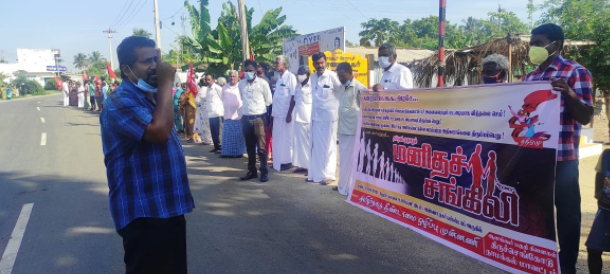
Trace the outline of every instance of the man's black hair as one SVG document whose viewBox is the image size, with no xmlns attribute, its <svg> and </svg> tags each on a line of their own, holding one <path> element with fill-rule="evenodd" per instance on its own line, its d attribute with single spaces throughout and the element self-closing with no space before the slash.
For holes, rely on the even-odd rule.
<svg viewBox="0 0 610 274">
<path fill-rule="evenodd" d="M 135 52 L 136 48 L 149 47 L 156 48 L 155 42 L 149 38 L 136 36 L 131 36 L 124 39 L 118 47 L 117 50 L 118 61 L 120 66 L 124 65 L 128 65 L 130 68 L 137 61 L 138 57 Z M 127 78 L 123 72 L 121 69 L 121 78 Z"/>
<path fill-rule="evenodd" d="M 269 71 L 270 65 L 264 62 L 259 62 L 259 64 L 258 64 L 263 70 L 266 75 Z"/>
<path fill-rule="evenodd" d="M 562 42 L 561 43 L 562 48 L 565 40 L 564 33 L 561 27 L 555 24 L 549 23 L 548 24 L 544 24 L 537 27 L 531 31 L 532 36 L 533 35 L 543 35 L 547 37 L 551 42 L 558 41 Z"/>
<path fill-rule="evenodd" d="M 247 66 L 252 65 L 255 70 L 257 67 L 257 63 L 254 61 L 250 60 L 246 60 L 244 63 L 244 70 Z"/>
<path fill-rule="evenodd" d="M 207 76 L 213 77 L 212 78 L 212 79 L 216 79 L 215 78 L 214 74 L 210 73 L 205 73 L 204 77 Z"/>
<path fill-rule="evenodd" d="M 320 58 L 324 58 L 325 62 L 327 60 L 325 54 L 323 52 L 319 52 L 312 55 L 312 61 L 314 61 L 314 62 L 320 59 Z"/>
<path fill-rule="evenodd" d="M 346 72 L 347 73 L 351 73 L 353 72 L 352 68 L 350 64 L 346 62 L 343 62 L 338 65 L 336 70 L 338 71 L 342 70 Z"/>
</svg>

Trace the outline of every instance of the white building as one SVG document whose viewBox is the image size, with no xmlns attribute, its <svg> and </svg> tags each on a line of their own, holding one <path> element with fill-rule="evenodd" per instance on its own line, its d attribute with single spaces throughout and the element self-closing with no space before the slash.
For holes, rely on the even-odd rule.
<svg viewBox="0 0 610 274">
<path fill-rule="evenodd" d="M 17 63 L 0 63 L 0 72 L 9 76 L 8 82 L 14 79 L 17 72 L 22 73 L 30 79 L 38 82 L 43 86 L 45 85 L 46 81 L 54 79 L 56 70 L 55 63 L 55 53 L 59 56 L 60 52 L 59 50 L 45 49 L 29 49 L 17 48 Z M 60 66 L 60 71 L 65 72 L 67 67 Z"/>
</svg>

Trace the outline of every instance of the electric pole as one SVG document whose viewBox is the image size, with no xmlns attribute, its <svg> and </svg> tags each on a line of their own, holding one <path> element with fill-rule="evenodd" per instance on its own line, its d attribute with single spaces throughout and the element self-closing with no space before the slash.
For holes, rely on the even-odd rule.
<svg viewBox="0 0 610 274">
<path fill-rule="evenodd" d="M 184 46 L 182 42 L 180 41 L 180 37 L 177 38 L 179 39 L 178 41 L 180 45 L 180 50 L 178 62 L 179 62 L 179 67 L 181 67 L 182 61 L 182 57 L 184 54 Z M 181 19 L 182 32 L 182 36 L 186 35 L 186 28 L 185 21 L 187 18 L 188 17 L 184 14 L 182 14 Z"/>
<path fill-rule="evenodd" d="M 161 49 L 161 42 L 160 23 L 158 9 L 158 1 L 156 0 L 154 0 L 154 16 L 156 35 L 156 43 L 158 48 Z"/>
<path fill-rule="evenodd" d="M 245 5 L 244 0 L 238 0 L 240 17 L 241 36 L 243 57 L 244 61 L 249 59 L 249 44 L 248 37 L 247 24 L 247 20 L 245 10 Z"/>
<path fill-rule="evenodd" d="M 103 33 L 107 33 L 108 35 L 109 46 L 110 60 L 110 65 L 111 69 L 115 69 L 113 67 L 113 60 L 112 45 L 111 41 L 112 35 L 113 33 L 117 33 L 116 31 L 112 30 L 109 28 L 108 30 L 104 30 Z"/>
</svg>

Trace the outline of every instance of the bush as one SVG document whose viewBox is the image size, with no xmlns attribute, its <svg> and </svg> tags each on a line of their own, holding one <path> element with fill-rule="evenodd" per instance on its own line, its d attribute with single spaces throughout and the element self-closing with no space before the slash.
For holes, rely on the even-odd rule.
<svg viewBox="0 0 610 274">
<path fill-rule="evenodd" d="M 44 89 L 47 90 L 57 90 L 57 84 L 55 80 L 53 79 L 49 80 L 45 83 Z"/>
<path fill-rule="evenodd" d="M 27 80 L 24 84 L 25 85 L 20 86 L 20 94 L 40 94 L 44 93 L 44 88 L 36 81 L 31 80 Z"/>
</svg>

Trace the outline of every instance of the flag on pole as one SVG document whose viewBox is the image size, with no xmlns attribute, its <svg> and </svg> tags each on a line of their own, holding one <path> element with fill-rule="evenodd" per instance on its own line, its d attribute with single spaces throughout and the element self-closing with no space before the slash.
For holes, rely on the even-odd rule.
<svg viewBox="0 0 610 274">
<path fill-rule="evenodd" d="M 191 61 L 189 66 L 189 70 L 187 80 L 188 90 L 190 90 L 194 97 L 195 96 L 196 96 L 198 92 L 197 87 L 196 79 L 193 67 L 193 62 Z"/>
<path fill-rule="evenodd" d="M 254 54 L 254 53 L 251 49 L 250 52 L 250 59 L 251 61 L 255 61 Z"/>
<path fill-rule="evenodd" d="M 107 72 L 110 79 L 116 79 L 117 77 L 116 75 L 109 65 L 107 61 L 106 63 L 107 67 Z"/>
<path fill-rule="evenodd" d="M 87 81 L 88 79 L 87 71 L 85 69 L 83 72 L 83 83 Z"/>
<path fill-rule="evenodd" d="M 95 77 L 95 81 L 97 85 L 101 85 L 102 83 L 99 77 L 96 75 Z"/>
<path fill-rule="evenodd" d="M 62 89 L 63 83 L 59 78 L 55 77 L 55 79 L 57 86 L 57 88 L 60 92 Z"/>
</svg>

